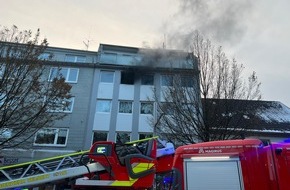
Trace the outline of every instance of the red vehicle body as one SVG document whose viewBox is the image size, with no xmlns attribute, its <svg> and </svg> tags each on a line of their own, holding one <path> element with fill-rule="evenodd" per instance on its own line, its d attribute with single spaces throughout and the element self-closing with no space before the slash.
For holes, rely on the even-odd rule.
<svg viewBox="0 0 290 190">
<path fill-rule="evenodd" d="M 83 178 L 77 178 L 74 189 L 103 189 L 107 188 L 112 189 L 148 189 L 153 187 L 156 173 L 172 171 L 173 154 L 170 148 L 166 148 L 157 150 L 157 138 L 152 138 L 150 139 L 137 141 L 124 144 L 117 144 L 113 142 L 101 141 L 94 143 L 89 152 L 88 156 L 91 161 L 99 163 L 104 169 L 104 170 L 92 173 L 90 172 Z M 160 150 L 165 150 L 161 152 Z"/>
<path fill-rule="evenodd" d="M 188 190 L 201 190 L 199 189 L 214 190 L 218 189 L 227 190 L 286 190 L 290 189 L 290 145 L 281 143 L 273 144 L 264 144 L 261 140 L 255 139 L 247 139 L 243 140 L 231 140 L 207 142 L 182 146 L 176 149 L 173 164 L 173 181 L 169 189 Z"/>
<path fill-rule="evenodd" d="M 174 144 L 159 140 L 156 136 L 151 138 L 144 139 L 123 144 L 107 141 L 99 141 L 93 144 L 89 151 L 84 151 L 76 153 L 65 155 L 24 163 L 8 166 L 0 167 L 0 189 L 10 189 L 14 188 L 21 189 L 25 188 L 30 189 L 35 187 L 42 188 L 49 185 L 54 189 L 63 189 L 68 188 L 77 190 L 100 189 L 123 189 L 138 190 L 151 189 L 156 187 L 154 182 L 158 181 L 158 185 L 162 186 L 162 180 L 156 180 L 156 176 L 159 174 L 161 175 L 160 179 L 166 174 L 172 170 L 174 150 Z"/>
<path fill-rule="evenodd" d="M 0 184 L 0 189 L 8 189 L 8 187 L 33 187 L 36 185 L 44 185 L 49 182 L 53 183 L 59 187 L 65 185 L 77 190 L 92 189 L 118 189 L 143 190 L 147 189 L 170 190 L 290 190 L 290 143 L 275 143 L 263 142 L 258 139 L 230 140 L 207 142 L 181 146 L 175 150 L 172 143 L 160 141 L 156 136 L 152 138 L 121 144 L 108 141 L 100 141 L 93 144 L 90 150 L 82 153 L 83 154 L 64 155 L 57 161 L 58 158 L 48 159 L 5 167 L 1 167 Z M 69 184 L 66 184 L 68 179 Z"/>
<path fill-rule="evenodd" d="M 280 190 L 283 190 L 290 189 L 290 144 L 288 143 L 276 143 L 272 145 L 273 149 L 275 152 L 275 164 L 277 177 Z"/>
</svg>

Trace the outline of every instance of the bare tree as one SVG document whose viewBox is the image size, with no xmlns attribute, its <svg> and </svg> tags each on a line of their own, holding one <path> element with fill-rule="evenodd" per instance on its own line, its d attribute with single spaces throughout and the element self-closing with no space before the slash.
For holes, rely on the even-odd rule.
<svg viewBox="0 0 290 190">
<path fill-rule="evenodd" d="M 254 71 L 248 79 L 244 81 L 243 74 L 243 65 L 237 63 L 235 59 L 229 60 L 221 47 L 216 48 L 211 44 L 210 40 L 206 40 L 196 31 L 192 39 L 191 54 L 191 69 L 175 74 L 172 85 L 162 90 L 161 95 L 155 92 L 155 99 L 157 103 L 158 111 L 158 115 L 152 123 L 156 133 L 169 139 L 174 139 L 178 142 L 183 144 L 194 143 L 202 141 L 207 141 L 227 139 L 240 138 L 246 135 L 249 128 L 253 124 L 251 120 L 245 120 L 250 115 L 255 114 L 250 102 L 245 100 L 259 100 L 261 97 L 260 84 Z"/>
<path fill-rule="evenodd" d="M 10 29 L 3 26 L 0 31 L 0 149 L 11 147 L 15 147 L 23 143 L 30 138 L 40 129 L 44 127 L 48 127 L 52 125 L 54 121 L 61 119 L 66 115 L 50 111 L 52 110 L 58 110 L 67 105 L 59 104 L 70 97 L 70 92 L 71 86 L 64 81 L 63 77 L 59 76 L 49 81 L 47 69 L 45 61 L 39 59 L 45 50 L 48 44 L 46 39 L 40 40 L 40 34 L 39 29 L 34 35 L 30 30 L 20 31 L 15 25 Z"/>
</svg>

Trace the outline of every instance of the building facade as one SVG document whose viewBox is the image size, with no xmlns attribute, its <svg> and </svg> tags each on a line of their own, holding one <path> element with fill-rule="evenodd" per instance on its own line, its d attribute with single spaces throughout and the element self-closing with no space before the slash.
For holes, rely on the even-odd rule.
<svg viewBox="0 0 290 190">
<path fill-rule="evenodd" d="M 94 75 L 92 91 L 90 103 L 90 112 L 88 120 L 88 132 L 86 138 L 85 147 L 89 147 L 93 141 L 102 140 L 108 140 L 118 142 L 123 142 L 141 139 L 153 136 L 154 130 L 152 127 L 152 123 L 156 117 L 157 111 L 154 96 L 158 93 L 161 99 L 160 93 L 163 87 L 170 85 L 170 79 L 174 73 L 191 69 L 189 62 L 185 53 L 181 52 L 165 50 L 149 50 L 129 47 L 101 44 L 98 53 L 98 58 L 97 65 L 94 71 Z M 157 54 L 160 59 L 155 59 Z M 171 55 L 169 61 L 168 57 L 169 53 Z"/>
<path fill-rule="evenodd" d="M 71 93 L 72 97 L 67 102 L 68 106 L 60 112 L 66 113 L 66 117 L 60 121 L 55 121 L 54 127 L 39 130 L 31 140 L 31 147 L 23 149 L 18 149 L 19 154 L 15 156 L 15 149 L 8 149 L 1 153 L 6 165 L 44 158 L 82 150 L 87 150 L 94 141 L 103 140 L 108 140 L 122 143 L 128 141 L 141 139 L 153 136 L 154 132 L 152 125 L 157 114 L 154 96 L 159 96 L 158 100 L 162 101 L 161 94 L 162 89 L 172 84 L 174 73 L 179 74 L 192 69 L 192 63 L 188 59 L 188 55 L 184 52 L 169 50 L 152 50 L 132 47 L 120 46 L 105 44 L 100 44 L 98 51 L 87 51 L 53 47 L 48 47 L 45 52 L 39 58 L 44 60 L 47 67 L 47 80 L 52 80 L 55 76 L 55 72 L 59 71 L 64 78 L 66 82 L 72 86 Z"/>
<path fill-rule="evenodd" d="M 162 92 L 173 84 L 174 75 L 180 75 L 182 80 L 188 81 L 192 79 L 192 71 L 197 71 L 197 66 L 187 53 L 175 50 L 153 49 L 147 49 L 106 44 L 100 44 L 98 51 L 88 51 L 54 47 L 48 47 L 45 52 L 40 56 L 47 68 L 45 79 L 49 81 L 53 79 L 57 70 L 72 87 L 71 92 L 72 97 L 66 102 L 67 106 L 62 112 L 66 114 L 66 118 L 55 122 L 53 127 L 39 130 L 28 142 L 29 146 L 25 148 L 9 149 L 3 150 L 0 154 L 0 160 L 2 165 L 14 164 L 89 149 L 93 142 L 101 140 L 106 141 L 114 141 L 120 143 L 146 138 L 155 135 L 154 124 L 158 117 L 156 101 L 163 102 Z M 275 119 L 271 118 L 264 122 L 259 122 L 253 130 L 252 137 L 281 141 L 289 136 L 289 109 L 277 104 L 271 106 L 258 100 L 259 106 L 255 106 L 264 114 L 262 118 L 275 116 Z M 192 87 L 198 83 L 187 83 L 186 87 Z M 277 116 L 281 116 L 278 122 Z M 248 121 L 249 116 L 244 119 Z M 269 113 L 269 109 L 274 110 Z M 57 112 L 61 110 L 51 110 Z M 252 120 L 257 121 L 257 117 Z"/>
</svg>

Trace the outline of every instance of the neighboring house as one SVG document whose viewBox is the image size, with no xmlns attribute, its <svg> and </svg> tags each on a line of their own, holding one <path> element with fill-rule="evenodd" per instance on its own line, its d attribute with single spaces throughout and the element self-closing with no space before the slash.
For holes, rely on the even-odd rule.
<svg viewBox="0 0 290 190">
<path fill-rule="evenodd" d="M 159 95 L 162 89 L 172 84 L 172 77 L 174 73 L 181 74 L 192 69 L 192 62 L 188 60 L 188 54 L 183 52 L 172 50 L 155 50 L 104 44 L 100 44 L 98 52 L 78 50 L 54 47 L 48 47 L 45 52 L 39 58 L 47 61 L 52 55 L 52 60 L 43 62 L 47 65 L 47 80 L 52 80 L 58 67 L 68 83 L 72 85 L 71 93 L 72 97 L 67 102 L 68 105 L 64 111 L 67 115 L 62 121 L 55 121 L 54 127 L 40 130 L 31 141 L 31 147 L 27 149 L 16 149 L 20 153 L 15 156 L 15 149 L 5 150 L 2 155 L 7 162 L 3 164 L 10 164 L 39 159 L 82 150 L 87 150 L 94 141 L 103 140 L 122 142 L 141 139 L 153 136 L 153 129 L 148 121 L 156 118 L 156 108 L 153 96 L 153 88 Z M 58 112 L 60 110 L 50 110 Z"/>
<path fill-rule="evenodd" d="M 259 138 L 265 140 L 269 140 L 273 142 L 280 142 L 287 141 L 290 136 L 290 108 L 286 106 L 280 102 L 274 101 L 243 100 L 234 100 L 212 99 L 207 100 L 210 104 L 218 106 L 218 111 L 223 119 L 217 118 L 213 118 L 220 120 L 228 120 L 227 126 L 230 128 L 243 129 L 247 131 L 241 132 L 241 138 Z M 230 116 L 231 119 L 228 119 L 227 116 Z"/>
<path fill-rule="evenodd" d="M 253 119 L 255 120 L 256 125 L 252 129 L 252 135 L 249 137 L 256 137 L 258 138 L 267 140 L 268 139 L 274 142 L 283 142 L 288 141 L 289 143 L 290 135 L 290 108 L 286 106 L 280 102 L 274 101 L 253 101 L 253 106 L 257 107 L 256 108 L 256 115 Z M 246 117 L 245 115 L 245 119 L 251 119 Z"/>
</svg>

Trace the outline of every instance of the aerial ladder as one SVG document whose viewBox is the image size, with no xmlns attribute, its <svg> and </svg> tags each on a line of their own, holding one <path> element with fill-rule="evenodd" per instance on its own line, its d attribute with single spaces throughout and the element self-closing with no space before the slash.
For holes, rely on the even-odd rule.
<svg viewBox="0 0 290 190">
<path fill-rule="evenodd" d="M 109 141 L 100 141 L 93 144 L 90 150 L 49 158 L 8 166 L 0 167 L 0 189 L 29 188 L 44 186 L 47 184 L 66 184 L 72 189 L 103 189 L 107 188 L 114 189 L 147 189 L 153 186 L 157 173 L 162 173 L 171 170 L 173 158 L 174 150 L 173 144 L 161 141 L 156 137 L 130 142 L 123 144 L 119 144 Z"/>
<path fill-rule="evenodd" d="M 0 189 L 6 189 L 20 187 L 33 187 L 38 185 L 70 178 L 75 176 L 79 176 L 84 174 L 88 172 L 88 168 L 91 171 L 99 171 L 105 169 L 98 163 L 91 163 L 83 164 L 79 161 L 85 160 L 85 154 L 89 151 L 84 151 L 60 156 L 44 159 L 13 165 L 8 166 L 0 167 Z"/>
</svg>

